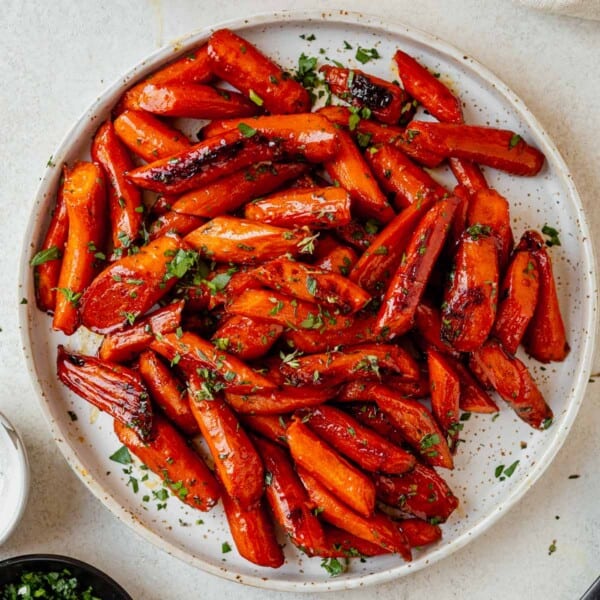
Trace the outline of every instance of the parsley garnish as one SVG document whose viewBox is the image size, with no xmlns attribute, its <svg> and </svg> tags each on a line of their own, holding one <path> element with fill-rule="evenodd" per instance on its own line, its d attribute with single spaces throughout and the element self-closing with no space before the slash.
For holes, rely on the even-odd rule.
<svg viewBox="0 0 600 600">
<path fill-rule="evenodd" d="M 358 47 L 355 57 L 361 64 L 365 64 L 373 59 L 377 59 L 382 58 L 376 48 L 366 49 L 367 48 Z"/>
<path fill-rule="evenodd" d="M 245 123 L 244 124 L 243 122 L 238 124 L 237 129 L 242 133 L 244 137 L 248 138 L 252 137 L 257 134 L 257 130 L 253 128 Z"/>
<path fill-rule="evenodd" d="M 522 139 L 520 135 L 516 134 L 513 134 L 509 142 L 509 149 L 512 149 L 517 146 Z"/>
<path fill-rule="evenodd" d="M 558 230 L 545 224 L 542 229 L 543 234 L 550 238 L 546 241 L 546 245 L 550 247 L 553 246 L 560 246 L 561 244 L 559 237 L 559 233 Z"/>
<path fill-rule="evenodd" d="M 49 261 L 58 259 L 62 256 L 57 246 L 53 246 L 49 248 L 40 251 L 31 259 L 30 264 L 33 267 L 41 265 Z"/>
<path fill-rule="evenodd" d="M 130 453 L 126 446 L 123 446 L 114 453 L 108 458 L 115 462 L 122 464 L 128 464 L 132 463 L 132 458 Z"/>
<path fill-rule="evenodd" d="M 338 558 L 333 557 L 329 558 L 326 558 L 321 561 L 321 567 L 325 569 L 330 576 L 334 577 L 344 573 L 347 571 L 348 565 L 347 559 L 343 559 L 343 562 L 338 559 Z"/>
</svg>

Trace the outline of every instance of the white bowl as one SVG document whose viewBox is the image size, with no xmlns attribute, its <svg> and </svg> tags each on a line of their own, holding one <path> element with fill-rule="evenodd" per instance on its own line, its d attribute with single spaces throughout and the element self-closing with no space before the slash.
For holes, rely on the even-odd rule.
<svg viewBox="0 0 600 600">
<path fill-rule="evenodd" d="M 113 513 L 148 540 L 172 554 L 211 573 L 242 583 L 278 590 L 317 591 L 347 588 L 382 582 L 414 572 L 454 552 L 484 531 L 522 497 L 548 466 L 563 443 L 578 411 L 589 375 L 593 352 L 596 311 L 595 267 L 588 229 L 580 200 L 563 159 L 539 123 L 511 90 L 473 59 L 436 38 L 402 25 L 386 23 L 371 17 L 343 11 L 339 13 L 281 13 L 253 17 L 205 29 L 151 55 L 103 93 L 74 126 L 53 155 L 57 166 L 46 171 L 32 211 L 22 257 L 20 281 L 29 303 L 20 307 L 22 336 L 28 364 L 45 416 L 62 453 L 85 484 Z M 120 445 L 113 434 L 111 418 L 97 414 L 56 380 L 55 368 L 56 347 L 58 343 L 93 354 L 98 339 L 84 330 L 69 339 L 51 331 L 49 318 L 35 309 L 33 282 L 28 262 L 44 233 L 60 175 L 60 163 L 87 156 L 91 137 L 122 93 L 134 81 L 206 40 L 211 31 L 225 25 L 237 30 L 290 70 L 295 67 L 300 52 L 347 62 L 383 77 L 392 78 L 391 59 L 396 48 L 401 47 L 441 74 L 463 98 L 467 123 L 496 125 L 517 131 L 544 152 L 548 163 L 536 178 L 520 178 L 486 169 L 487 180 L 510 200 L 515 234 L 517 238 L 527 226 L 539 229 L 546 223 L 559 227 L 563 245 L 552 250 L 560 300 L 563 307 L 571 352 L 565 362 L 542 367 L 524 357 L 555 413 L 555 424 L 544 433 L 531 430 L 504 405 L 498 419 L 474 415 L 466 424 L 454 472 L 444 474 L 461 500 L 461 506 L 443 527 L 444 540 L 417 553 L 410 564 L 390 555 L 361 562 L 354 561 L 348 572 L 332 580 L 320 566 L 320 560 L 300 555 L 287 543 L 285 565 L 277 570 L 257 567 L 242 559 L 235 550 L 222 555 L 222 543 L 232 541 L 220 507 L 207 514 L 195 512 L 172 498 L 166 510 L 157 511 L 155 502 L 142 502 L 141 495 L 152 493 L 142 485 L 137 496 L 127 482 L 129 476 L 108 458 Z M 362 67 L 353 60 L 357 45 L 369 48 L 376 46 L 383 58 Z M 512 464 L 517 459 L 520 465 L 511 477 L 500 483 L 493 475 L 499 463 Z M 299 38 L 303 34 L 315 34 L 314 42 Z M 78 421 L 68 418 L 68 411 L 78 413 Z M 351 43 L 354 50 L 344 50 L 344 39 Z M 139 479 L 144 472 L 134 470 Z"/>
<path fill-rule="evenodd" d="M 8 539 L 16 527 L 22 516 L 26 506 L 29 488 L 29 466 L 24 445 L 19 435 L 5 416 L 0 412 L 0 546 Z"/>
</svg>

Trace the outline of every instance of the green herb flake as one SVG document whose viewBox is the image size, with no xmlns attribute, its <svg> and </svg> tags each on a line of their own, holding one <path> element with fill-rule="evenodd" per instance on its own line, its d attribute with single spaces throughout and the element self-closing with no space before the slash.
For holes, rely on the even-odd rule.
<svg viewBox="0 0 600 600">
<path fill-rule="evenodd" d="M 553 540 L 548 549 L 548 554 L 549 556 L 556 552 L 557 549 L 556 540 Z"/>
<path fill-rule="evenodd" d="M 353 46 L 345 40 L 344 41 L 344 49 L 350 50 L 353 49 Z"/>
<path fill-rule="evenodd" d="M 520 143 L 522 139 L 520 135 L 516 134 L 513 134 L 510 139 L 509 142 L 509 149 L 513 149 L 514 148 Z"/>
<path fill-rule="evenodd" d="M 562 246 L 559 238 L 559 234 L 558 230 L 546 224 L 542 228 L 542 233 L 550 238 L 546 241 L 546 245 L 550 247 L 555 246 Z"/>
<path fill-rule="evenodd" d="M 239 123 L 237 127 L 244 137 L 248 138 L 252 137 L 257 134 L 257 130 L 253 128 L 245 123 L 241 122 L 243 123 Z"/>
<path fill-rule="evenodd" d="M 382 58 L 376 48 L 367 49 L 359 46 L 356 52 L 355 58 L 362 64 L 365 64 L 372 60 Z"/>
<path fill-rule="evenodd" d="M 312 276 L 308 276 L 306 280 L 306 285 L 307 291 L 313 296 L 317 295 L 316 294 L 317 288 L 317 280 L 316 278 Z"/>
<path fill-rule="evenodd" d="M 69 288 L 56 288 L 60 293 L 64 295 L 68 302 L 72 304 L 73 306 L 77 307 L 80 297 L 81 299 L 82 293 L 80 292 L 75 292 Z"/>
<path fill-rule="evenodd" d="M 254 90 L 250 89 L 249 92 L 249 96 L 250 100 L 256 104 L 258 106 L 263 106 L 264 102 L 264 101 Z M 246 135 L 245 132 L 244 135 Z"/>
<path fill-rule="evenodd" d="M 122 464 L 132 464 L 132 458 L 130 453 L 126 446 L 123 446 L 120 448 L 109 457 L 109 459 L 115 462 Z"/>
<path fill-rule="evenodd" d="M 49 248 L 40 251 L 31 259 L 30 264 L 33 267 L 41 265 L 52 260 L 60 259 L 61 254 L 57 246 L 53 246 Z"/>
<path fill-rule="evenodd" d="M 348 564 L 347 559 L 342 559 L 342 561 L 334 557 L 326 558 L 321 561 L 321 567 L 325 569 L 330 576 L 333 577 L 338 576 L 346 572 L 348 568 Z"/>
<path fill-rule="evenodd" d="M 227 542 L 223 542 L 221 547 L 222 553 L 227 553 L 231 551 L 232 550 L 231 545 Z"/>
</svg>

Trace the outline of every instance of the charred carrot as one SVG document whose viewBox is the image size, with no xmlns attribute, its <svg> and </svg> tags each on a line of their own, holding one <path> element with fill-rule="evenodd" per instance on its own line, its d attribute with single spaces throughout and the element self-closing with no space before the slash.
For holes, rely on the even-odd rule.
<svg viewBox="0 0 600 600">
<path fill-rule="evenodd" d="M 239 414 L 258 415 L 279 415 L 288 413 L 298 409 L 312 407 L 323 404 L 335 396 L 337 392 L 336 388 L 328 387 L 305 386 L 299 387 L 285 385 L 278 389 L 269 391 L 244 394 L 237 394 L 226 392 L 225 397 L 228 404 Z"/>
<path fill-rule="evenodd" d="M 190 407 L 214 461 L 216 474 L 228 494 L 238 502 L 241 507 L 248 508 L 255 506 L 261 498 L 264 487 L 264 470 L 262 462 L 251 441 L 232 411 L 221 398 L 207 399 L 206 388 L 207 381 L 203 381 L 197 374 L 191 373 L 188 378 Z"/>
<path fill-rule="evenodd" d="M 63 165 L 61 181 L 50 223 L 40 250 L 32 259 L 30 263 L 34 268 L 34 280 L 37 306 L 41 310 L 50 314 L 54 312 L 56 300 L 56 294 L 63 256 L 68 236 L 68 219 L 67 208 L 64 196 L 64 185 L 69 173 L 67 167 Z"/>
<path fill-rule="evenodd" d="M 440 310 L 436 307 L 429 300 L 425 299 L 418 305 L 415 314 L 415 328 L 419 335 L 417 342 L 420 347 L 427 346 L 432 347 L 445 354 L 457 354 L 452 347 L 441 335 L 442 327 L 442 318 Z"/>
<path fill-rule="evenodd" d="M 267 354 L 282 332 L 283 326 L 272 323 L 239 315 L 232 315 L 217 329 L 212 338 L 214 344 L 226 350 L 231 354 L 243 360 L 252 360 L 257 359 Z"/>
<path fill-rule="evenodd" d="M 283 227 L 297 227 L 306 226 L 317 229 L 329 229 L 349 223 L 351 219 L 350 208 L 351 201 L 349 193 L 344 189 L 332 186 L 298 190 L 287 190 L 273 194 L 268 197 L 246 205 L 245 210 L 245 218 Z"/>
<path fill-rule="evenodd" d="M 136 323 L 132 318 L 133 323 L 129 323 L 130 326 L 122 330 L 110 333 L 105 336 L 99 350 L 99 357 L 103 360 L 120 363 L 132 360 L 150 345 L 156 335 L 166 334 L 174 331 L 181 325 L 181 315 L 183 308 L 183 302 L 179 301 L 158 309 Z"/>
<path fill-rule="evenodd" d="M 408 518 L 397 521 L 398 525 L 405 535 L 411 548 L 419 548 L 439 541 L 442 537 L 442 530 L 438 525 L 416 518 Z"/>
<path fill-rule="evenodd" d="M 342 454 L 367 471 L 395 474 L 403 473 L 413 468 L 415 464 L 415 459 L 413 455 L 395 445 L 360 423 L 344 412 L 328 405 L 324 405 L 319 407 L 305 411 L 299 413 L 310 429 L 315 432 L 318 436 L 333 446 Z"/>
<path fill-rule="evenodd" d="M 73 334 L 80 324 L 79 300 L 82 294 L 96 273 L 96 265 L 99 259 L 97 253 L 102 251 L 104 239 L 104 216 L 106 208 L 105 180 L 101 169 L 97 164 L 86 162 L 79 162 L 67 174 L 64 184 L 64 201 L 67 209 L 68 235 L 58 281 L 53 321 L 53 328 L 69 335 Z"/>
<path fill-rule="evenodd" d="M 349 224 L 335 228 L 335 235 L 361 253 L 365 251 L 373 242 L 379 229 L 379 225 L 378 221 L 374 219 L 365 221 L 356 219 L 352 219 Z"/>
<path fill-rule="evenodd" d="M 202 218 L 193 215 L 183 214 L 173 211 L 169 211 L 158 217 L 150 226 L 148 231 L 150 240 L 154 240 L 168 234 L 172 234 L 183 237 L 205 224 L 206 220 Z"/>
<path fill-rule="evenodd" d="M 412 327 L 416 309 L 421 299 L 435 263 L 444 245 L 454 213 L 459 202 L 458 198 L 452 197 L 440 201 L 428 210 L 413 233 L 406 248 L 406 256 L 401 262 L 389 285 L 379 312 L 377 325 L 380 331 L 385 331 L 391 337 L 403 334 Z"/>
<path fill-rule="evenodd" d="M 212 183 L 189 192 L 179 197 L 172 207 L 173 210 L 180 213 L 202 217 L 212 218 L 235 210 L 245 203 L 271 192 L 285 183 L 308 170 L 308 166 L 301 163 L 264 163 L 257 165 L 253 165 L 245 169 L 219 179 Z"/>
<path fill-rule="evenodd" d="M 376 403 L 372 402 L 352 402 L 347 409 L 351 415 L 363 425 L 374 431 L 397 446 L 403 447 L 405 443 L 404 438 L 400 430 L 393 426 L 389 419 Z M 352 396 L 352 389 L 363 385 L 358 382 L 353 382 L 344 386 L 338 398 L 343 399 L 347 397 L 349 400 Z"/>
<path fill-rule="evenodd" d="M 151 307 L 170 291 L 176 281 L 179 270 L 176 266 L 178 262 L 185 253 L 180 240 L 176 237 L 164 236 L 140 248 L 139 252 L 124 257 L 114 262 L 103 270 L 86 289 L 81 301 L 81 319 L 83 324 L 94 331 L 105 333 L 117 328 L 147 312 Z"/>
<path fill-rule="evenodd" d="M 151 434 L 153 419 L 152 408 L 147 390 L 137 372 L 113 363 L 102 361 L 95 357 L 87 356 L 66 350 L 63 346 L 59 344 L 57 359 L 57 374 L 61 382 L 86 401 L 112 416 L 116 420 L 132 430 L 144 440 L 148 439 Z"/>
<path fill-rule="evenodd" d="M 308 92 L 298 83 L 285 74 L 281 68 L 249 42 L 228 29 L 221 29 L 212 34 L 208 42 L 208 53 L 211 64 L 211 69 L 215 74 L 241 91 L 259 105 L 274 114 L 300 113 L 309 111 L 311 104 Z"/>
<path fill-rule="evenodd" d="M 358 259 L 355 251 L 351 248 L 340 243 L 332 237 L 320 238 L 314 254 L 315 261 L 314 266 L 325 271 L 348 276 L 352 268 Z"/>
<path fill-rule="evenodd" d="M 363 539 L 351 533 L 330 525 L 325 525 L 324 529 L 325 542 L 325 546 L 320 548 L 317 553 L 318 556 L 329 558 L 358 557 L 365 557 L 376 556 L 384 554 L 388 554 L 391 552 L 381 546 Z"/>
<path fill-rule="evenodd" d="M 182 132 L 164 123 L 152 115 L 143 111 L 126 110 L 115 119 L 114 124 L 115 133 L 131 152 L 148 162 L 172 156 L 184 152 L 192 145 Z"/>
<path fill-rule="evenodd" d="M 455 157 L 469 160 L 517 175 L 528 176 L 536 175 L 542 168 L 545 158 L 541 152 L 528 144 L 517 134 L 512 131 L 479 126 L 448 123 L 420 122 L 414 121 L 407 126 L 406 132 L 411 144 L 423 149 L 448 157 Z"/>
<path fill-rule="evenodd" d="M 315 434 L 299 420 L 294 420 L 288 425 L 286 435 L 291 454 L 296 464 L 309 472 L 324 486 L 332 493 L 358 513 L 367 517 L 373 514 L 375 506 L 375 489 L 370 479 L 363 473 L 343 458 L 327 443 Z"/>
<path fill-rule="evenodd" d="M 239 414 L 240 421 L 252 431 L 260 434 L 269 440 L 282 446 L 287 446 L 286 429 L 289 418 L 282 415 L 249 415 Z"/>
<path fill-rule="evenodd" d="M 154 419 L 151 438 L 147 440 L 143 439 L 132 429 L 115 420 L 114 428 L 118 438 L 140 461 L 161 478 L 174 495 L 189 506 L 206 512 L 216 505 L 221 494 L 216 480 L 200 456 L 191 449 L 178 431 L 162 417 L 157 415 Z"/>
<path fill-rule="evenodd" d="M 470 356 L 470 365 L 481 370 L 490 381 L 496 391 L 515 411 L 517 415 L 532 427 L 538 429 L 546 429 L 552 422 L 553 414 L 524 364 L 519 359 L 509 356 L 497 341 L 489 340 L 479 349 Z"/>
</svg>

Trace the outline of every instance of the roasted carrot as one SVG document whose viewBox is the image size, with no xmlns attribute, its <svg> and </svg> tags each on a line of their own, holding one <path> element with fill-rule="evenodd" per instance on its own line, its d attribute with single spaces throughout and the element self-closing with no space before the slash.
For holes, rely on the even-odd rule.
<svg viewBox="0 0 600 600">
<path fill-rule="evenodd" d="M 526 332 L 524 342 L 527 352 L 536 359 L 542 362 L 561 361 L 565 359 L 570 349 L 567 341 L 564 322 L 561 314 L 551 260 L 541 236 L 536 231 L 527 231 L 523 236 L 517 249 L 528 248 L 534 255 L 539 273 L 539 299 L 536 309 Z"/>
<path fill-rule="evenodd" d="M 339 148 L 335 156 L 325 162 L 324 166 L 327 173 L 332 180 L 348 191 L 353 201 L 353 207 L 361 216 L 375 218 L 384 223 L 391 221 L 394 216 L 394 212 L 376 183 L 372 171 L 348 133 L 338 130 Z"/>
<path fill-rule="evenodd" d="M 353 402 L 344 408 L 357 420 L 363 425 L 374 431 L 397 446 L 403 447 L 405 443 L 404 437 L 398 428 L 394 427 L 384 412 L 373 402 Z M 344 399 L 348 397 L 350 400 L 353 389 L 362 385 L 358 382 L 353 382 L 343 387 L 338 398 Z"/>
<path fill-rule="evenodd" d="M 117 259 L 126 251 L 130 244 L 136 241 L 140 236 L 144 210 L 140 190 L 126 178 L 125 173 L 134 167 L 133 162 L 126 149 L 117 136 L 111 121 L 105 121 L 98 130 L 92 142 L 91 153 L 93 160 L 101 166 L 109 184 L 108 205 L 114 251 L 114 255 Z"/>
<path fill-rule="evenodd" d="M 231 354 L 243 360 L 254 360 L 266 355 L 283 331 L 283 326 L 258 319 L 254 319 L 240 315 L 233 315 L 223 322 L 215 332 L 212 338 L 213 343 L 220 347 L 225 349 Z"/>
<path fill-rule="evenodd" d="M 419 334 L 416 340 L 421 348 L 433 347 L 438 351 L 443 353 L 456 355 L 457 353 L 447 341 L 441 336 L 442 326 L 442 318 L 440 310 L 428 299 L 424 299 L 418 306 L 415 313 L 415 329 Z"/>
<path fill-rule="evenodd" d="M 311 499 L 319 508 L 321 517 L 329 523 L 362 539 L 380 546 L 386 551 L 400 554 L 406 561 L 411 560 L 411 551 L 405 536 L 389 517 L 381 513 L 375 513 L 369 517 L 359 514 L 347 506 L 331 493 L 308 469 L 298 466 L 297 471 Z"/>
<path fill-rule="evenodd" d="M 117 260 L 103 270 L 86 289 L 81 301 L 81 319 L 83 324 L 94 331 L 105 333 L 122 326 L 130 320 L 141 316 L 170 291 L 177 279 L 175 266 L 181 255 L 186 254 L 178 237 L 164 236 L 140 248 L 138 252 Z"/>
<path fill-rule="evenodd" d="M 205 224 L 206 220 L 202 218 L 191 215 L 179 213 L 171 210 L 160 216 L 149 226 L 149 239 L 154 240 L 168 234 L 174 234 L 183 237 Z"/>
<path fill-rule="evenodd" d="M 477 164 L 468 160 L 457 158 L 449 158 L 449 164 L 452 171 L 459 184 L 468 189 L 470 193 L 475 193 L 488 187 L 487 182 L 481 170 Z"/>
<path fill-rule="evenodd" d="M 205 389 L 207 396 L 222 389 L 242 394 L 275 388 L 275 384 L 257 373 L 236 357 L 229 354 L 194 333 L 184 332 L 179 335 L 172 333 L 166 334 L 155 338 L 151 345 L 152 349 L 184 370 L 187 376 L 196 373 L 199 368 L 203 371 L 203 378 L 211 380 L 206 382 Z"/>
<path fill-rule="evenodd" d="M 253 272 L 255 279 L 262 285 L 308 302 L 313 302 L 325 307 L 338 307 L 343 314 L 354 313 L 363 308 L 371 299 L 369 294 L 343 276 L 313 268 L 307 265 L 282 257 L 259 266 Z"/>
<path fill-rule="evenodd" d="M 181 315 L 183 308 L 183 302 L 179 301 L 158 309 L 136 323 L 135 321 L 123 330 L 110 333 L 105 336 L 99 350 L 99 357 L 103 360 L 120 363 L 132 360 L 150 345 L 155 336 L 175 331 L 181 325 Z"/>
<path fill-rule="evenodd" d="M 285 447 L 287 446 L 286 430 L 289 417 L 282 415 L 261 415 L 239 414 L 240 421 L 250 430 L 260 434 L 271 441 Z"/>
<path fill-rule="evenodd" d="M 406 248 L 406 258 L 402 260 L 389 285 L 379 312 L 377 325 L 380 331 L 384 331 L 391 337 L 406 333 L 413 325 L 415 312 L 423 294 L 435 263 L 443 247 L 455 211 L 459 201 L 455 196 L 442 200 L 429 209 L 414 231 Z"/>
<path fill-rule="evenodd" d="M 449 285 L 445 290 L 442 314 L 442 336 L 456 351 L 469 352 L 478 349 L 486 340 L 494 324 L 498 297 L 498 262 L 496 248 L 493 238 L 483 232 L 480 226 L 472 226 L 462 234 L 454 260 L 454 265 Z"/>
<path fill-rule="evenodd" d="M 225 397 L 227 402 L 238 414 L 261 415 L 276 415 L 285 414 L 303 408 L 318 406 L 336 396 L 337 389 L 330 387 L 302 386 L 284 385 L 280 389 L 246 394 L 237 394 L 226 392 Z"/>
<path fill-rule="evenodd" d="M 430 348 L 427 352 L 427 360 L 430 383 L 432 412 L 447 437 L 448 445 L 451 451 L 455 451 L 462 426 L 459 420 L 460 378 L 444 355 Z"/>
<path fill-rule="evenodd" d="M 86 401 L 107 413 L 140 436 L 143 440 L 147 440 L 151 434 L 153 418 L 152 408 L 147 390 L 137 372 L 117 364 L 102 361 L 95 357 L 87 356 L 66 350 L 63 346 L 59 344 L 57 359 L 57 374 L 61 382 Z"/>
<path fill-rule="evenodd" d="M 351 218 L 350 209 L 351 199 L 349 193 L 344 189 L 334 186 L 294 190 L 287 190 L 273 194 L 268 197 L 246 205 L 245 210 L 245 218 L 283 227 L 297 227 L 306 226 L 317 229 L 329 229 L 350 223 Z"/>
<path fill-rule="evenodd" d="M 80 324 L 79 300 L 82 294 L 96 273 L 97 253 L 102 251 L 104 240 L 104 218 L 106 206 L 105 180 L 100 166 L 87 162 L 78 162 L 67 174 L 64 183 L 64 201 L 67 209 L 68 235 L 58 280 L 53 322 L 53 328 L 69 335 L 73 334 Z"/>
<path fill-rule="evenodd" d="M 331 406 L 325 405 L 319 407 L 299 412 L 309 428 L 343 455 L 351 460 L 365 470 L 372 472 L 381 472 L 393 474 L 403 473 L 413 468 L 415 464 L 414 456 L 366 427 L 344 412 Z"/>
<path fill-rule="evenodd" d="M 160 477 L 173 494 L 183 502 L 194 508 L 207 512 L 216 505 L 221 494 L 219 487 L 213 475 L 200 456 L 191 449 L 178 431 L 163 417 L 156 415 L 154 419 L 150 440 L 141 439 L 135 430 L 115 420 L 114 428 L 119 440 L 153 472 Z"/>
<path fill-rule="evenodd" d="M 438 525 L 416 518 L 408 518 L 397 521 L 398 525 L 405 535 L 411 548 L 417 548 L 421 549 L 424 546 L 434 543 L 442 538 L 442 530 Z"/>
<path fill-rule="evenodd" d="M 277 541 L 271 520 L 262 501 L 256 504 L 248 506 L 241 505 L 237 502 L 225 491 L 222 495 L 224 510 L 235 545 L 241 556 L 253 563 L 265 567 L 278 568 L 285 562 L 282 550 Z"/>
<path fill-rule="evenodd" d="M 309 497 L 292 464 L 288 454 L 280 447 L 262 438 L 255 437 L 254 442 L 263 460 L 267 475 L 266 480 L 266 498 L 276 521 L 283 529 L 294 544 L 310 555 L 314 555 L 325 543 L 323 529 L 319 520 L 313 512 L 316 507 Z"/>
<path fill-rule="evenodd" d="M 190 373 L 188 379 L 190 407 L 208 447 L 215 464 L 215 471 L 226 492 L 239 503 L 241 507 L 248 508 L 255 506 L 261 498 L 264 487 L 264 470 L 262 462 L 251 441 L 232 411 L 221 398 L 208 399 L 205 390 L 207 383 L 195 373 Z"/>
<path fill-rule="evenodd" d="M 401 50 L 397 50 L 394 57 L 404 89 L 433 115 L 442 122 L 457 123 L 462 123 L 462 110 L 460 102 L 444 84 L 413 58 Z"/>
<path fill-rule="evenodd" d="M 383 144 L 374 153 L 368 152 L 364 155 L 383 190 L 394 195 L 394 204 L 397 209 L 401 210 L 431 195 L 436 199 L 440 199 L 447 194 L 446 190 L 439 184 L 425 171 L 415 164 L 400 150 L 394 146 Z"/>
<path fill-rule="evenodd" d="M 301 85 L 285 74 L 281 68 L 249 42 L 228 29 L 221 29 L 212 34 L 208 42 L 208 53 L 212 70 L 216 75 L 240 90 L 254 101 L 272 113 L 300 113 L 309 111 L 311 106 L 309 94 Z"/>
<path fill-rule="evenodd" d="M 358 259 L 355 251 L 350 247 L 340 243 L 332 237 L 328 237 L 320 238 L 314 254 L 315 259 L 313 266 L 328 272 L 344 275 L 348 276 L 352 268 Z"/>
<path fill-rule="evenodd" d="M 183 133 L 148 113 L 143 111 L 126 110 L 114 120 L 115 132 L 122 142 L 136 155 L 148 162 L 178 154 L 189 148 L 191 144 Z"/>
<path fill-rule="evenodd" d="M 539 272 L 534 254 L 527 250 L 522 250 L 515 253 L 506 271 L 500 291 L 500 301 L 492 333 L 501 342 L 503 347 L 511 354 L 515 354 L 520 343 L 534 314 L 539 301 L 546 302 L 546 298 L 538 297 L 539 279 Z"/>
<path fill-rule="evenodd" d="M 61 180 L 49 226 L 39 251 L 32 259 L 30 263 L 34 268 L 34 280 L 37 306 L 41 310 L 50 314 L 54 312 L 56 300 L 56 291 L 62 264 L 62 260 L 68 236 L 68 219 L 67 208 L 64 196 L 64 190 L 65 182 L 68 176 L 68 168 L 63 165 Z"/>
<path fill-rule="evenodd" d="M 545 158 L 543 154 L 534 147 L 529 145 L 517 134 L 512 131 L 479 126 L 449 123 L 440 123 L 413 121 L 407 127 L 406 132 L 411 143 L 421 149 L 430 151 L 446 157 L 455 157 L 469 160 L 517 175 L 528 176 L 536 175 L 542 168 Z"/>
<path fill-rule="evenodd" d="M 397 124 L 402 118 L 404 122 L 408 122 L 414 113 L 414 108 L 412 100 L 404 90 L 397 85 L 361 71 L 330 65 L 324 65 L 320 69 L 324 74 L 331 92 L 349 101 L 355 106 L 368 108 L 377 120 L 392 125 Z"/>
<path fill-rule="evenodd" d="M 379 229 L 379 222 L 375 219 L 370 219 L 366 221 L 356 219 L 352 219 L 347 225 L 340 226 L 335 229 L 335 235 L 348 244 L 360 252 L 364 252 L 373 242 Z"/>
<path fill-rule="evenodd" d="M 518 416 L 531 426 L 537 429 L 547 429 L 552 422 L 553 414 L 543 397 L 526 367 L 519 359 L 509 356 L 498 342 L 494 340 L 489 340 L 479 349 L 470 355 L 470 366 L 481 370 L 490 381 L 496 391 L 515 411 Z"/>
<path fill-rule="evenodd" d="M 199 430 L 198 425 L 191 411 L 187 391 L 184 385 L 175 376 L 172 372 L 159 358 L 152 350 L 145 350 L 140 356 L 138 361 L 139 371 L 156 405 L 162 410 L 169 420 L 188 436 L 198 435 Z"/>
<path fill-rule="evenodd" d="M 380 475 L 375 478 L 378 499 L 383 502 L 422 519 L 431 520 L 438 522 L 445 522 L 459 504 L 458 499 L 443 479 L 431 468 L 417 464 L 413 470 L 400 476 L 394 476 Z"/>
<path fill-rule="evenodd" d="M 212 183 L 191 191 L 179 197 L 172 207 L 174 211 L 185 214 L 210 218 L 234 211 L 246 202 L 262 196 L 271 192 L 285 183 L 308 170 L 308 166 L 301 163 L 263 163 L 252 166 L 219 179 Z"/>
<path fill-rule="evenodd" d="M 330 525 L 325 525 L 324 529 L 325 545 L 318 550 L 317 555 L 326 558 L 365 557 L 389 554 L 391 550 L 387 550 L 381 546 L 363 539 L 351 533 Z"/>
<path fill-rule="evenodd" d="M 296 464 L 306 470 L 333 494 L 361 515 L 368 517 L 372 515 L 375 507 L 375 489 L 373 484 L 367 476 L 343 458 L 326 442 L 320 438 L 299 420 L 295 419 L 287 426 L 286 435 L 291 454 Z"/>
</svg>

